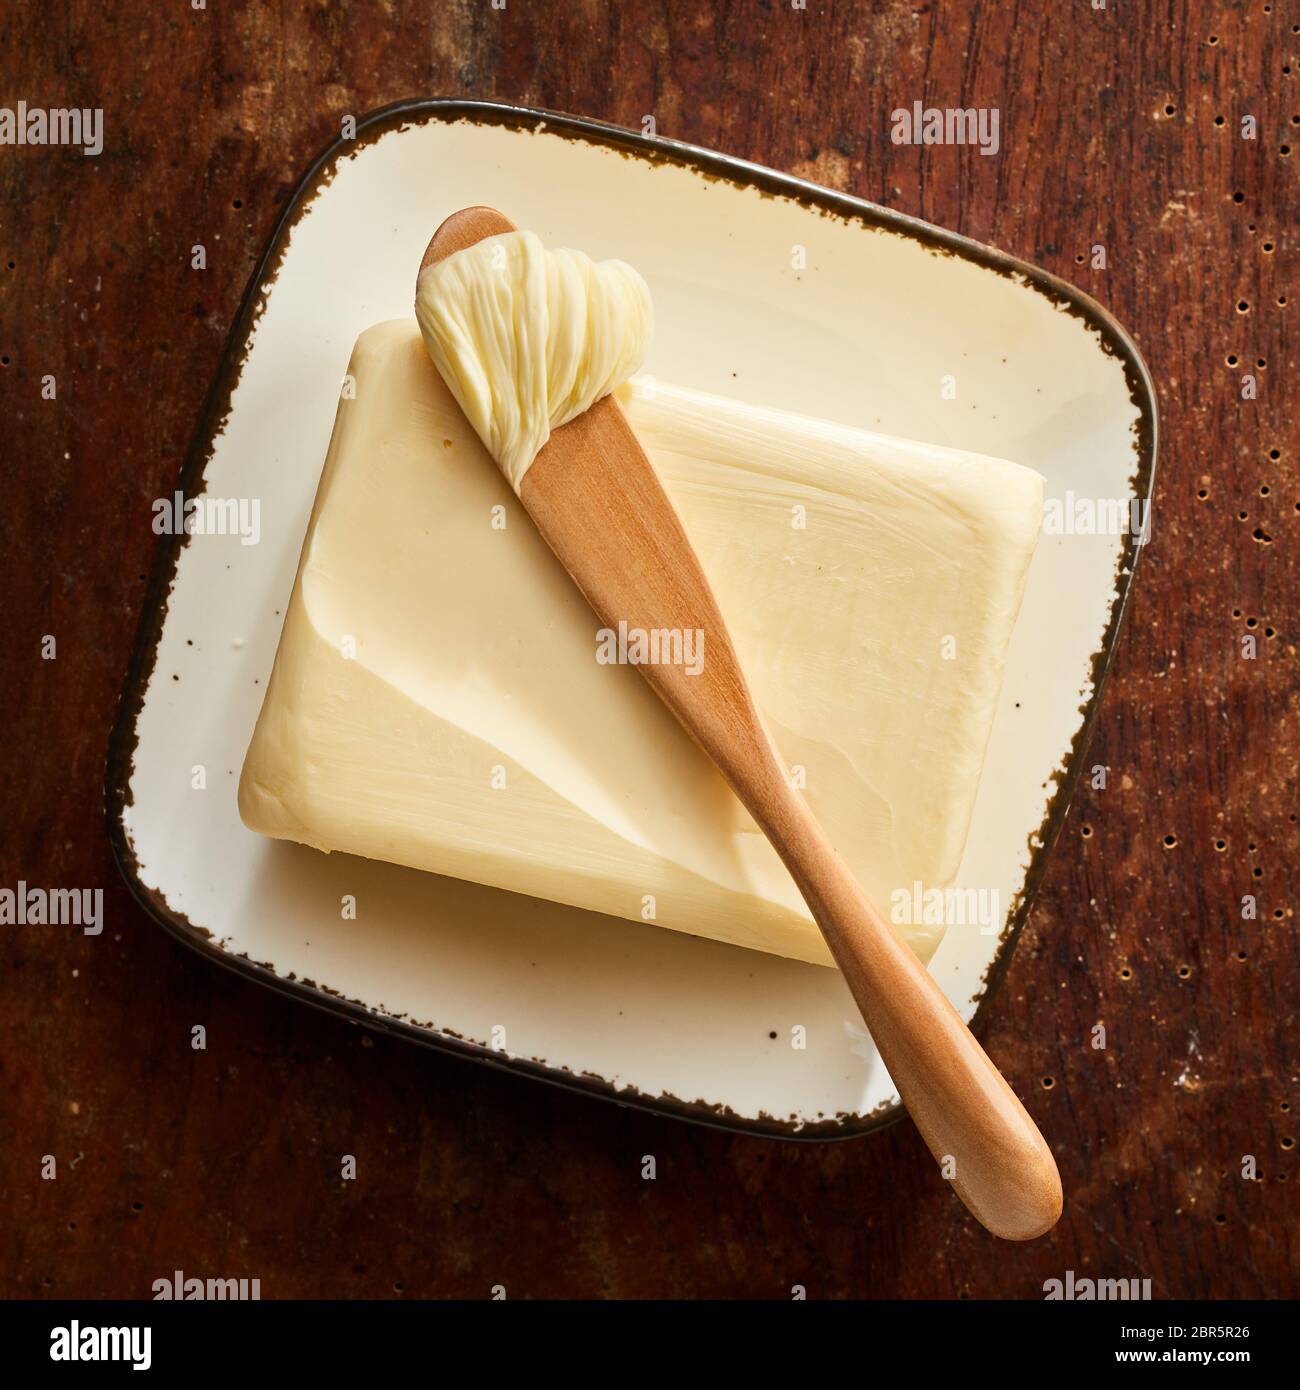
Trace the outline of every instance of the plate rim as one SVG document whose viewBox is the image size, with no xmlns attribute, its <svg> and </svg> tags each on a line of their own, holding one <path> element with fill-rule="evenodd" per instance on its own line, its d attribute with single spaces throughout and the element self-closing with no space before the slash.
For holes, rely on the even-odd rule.
<svg viewBox="0 0 1300 1390">
<path fill-rule="evenodd" d="M 918 218 L 750 161 L 664 136 L 628 130 L 606 122 L 519 104 L 456 98 L 406 98 L 358 116 L 353 137 L 336 136 L 309 162 L 276 220 L 246 285 L 174 485 L 188 494 L 202 480 L 215 440 L 225 421 L 260 311 L 263 286 L 275 280 L 289 231 L 338 164 L 387 131 L 416 123 L 467 121 L 554 133 L 655 164 L 668 163 L 873 227 L 886 229 L 1008 277 L 1017 277 L 1098 332 L 1103 349 L 1120 360 L 1131 399 L 1138 409 L 1132 494 L 1149 513 L 1155 480 L 1159 424 L 1152 377 L 1130 335 L 1108 310 L 1079 288 L 1028 261 Z M 724 1130 L 803 1142 L 857 1138 L 894 1123 L 906 1113 L 901 1101 L 885 1102 L 866 1115 L 846 1114 L 811 1121 L 740 1115 L 726 1105 L 648 1092 L 532 1059 L 508 1057 L 481 1044 L 401 1019 L 220 946 L 209 930 L 195 924 L 142 881 L 125 826 L 140 714 L 154 665 L 181 551 L 189 536 L 164 535 L 155 552 L 108 747 L 105 777 L 105 816 L 114 861 L 137 905 L 168 933 L 203 957 L 265 987 L 359 1025 L 458 1057 L 628 1107 Z M 1130 530 L 1118 561 L 1109 621 L 1092 661 L 1092 689 L 1036 836 L 1031 836 L 1029 865 L 979 992 L 970 1026 L 976 1030 L 1010 963 L 1064 821 L 1092 738 L 1143 544 Z"/>
</svg>

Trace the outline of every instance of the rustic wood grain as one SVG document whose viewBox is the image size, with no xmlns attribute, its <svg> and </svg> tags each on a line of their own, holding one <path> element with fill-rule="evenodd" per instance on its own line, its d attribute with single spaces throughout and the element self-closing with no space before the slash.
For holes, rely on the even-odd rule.
<svg viewBox="0 0 1300 1390">
<path fill-rule="evenodd" d="M 1300 572 L 1294 317 L 1300 14 L 1295 3 L 987 4 L 538 3 L 183 6 L 69 0 L 60 10 L 23 0 L 0 16 L 0 104 L 103 106 L 105 152 L 0 147 L 0 524 L 6 580 L 0 666 L 0 881 L 104 887 L 108 928 L 97 940 L 49 928 L 0 927 L 0 1294 L 142 1296 L 169 1272 L 260 1277 L 264 1296 L 513 1296 L 786 1296 L 797 1282 L 813 1296 L 1039 1296 L 1049 1276 L 1150 1277 L 1156 1297 L 1300 1293 L 1297 875 L 1300 700 L 1295 629 Z M 1163 433 L 1155 519 L 1090 759 L 1111 769 L 1106 791 L 1082 788 L 983 1039 L 1053 1144 L 1068 1198 L 1053 1234 L 1022 1248 L 997 1244 L 953 1201 L 910 1125 L 847 1144 L 805 1147 L 730 1136 L 621 1110 L 371 1036 L 211 969 L 166 937 L 133 906 L 112 865 L 102 824 L 103 756 L 154 546 L 150 501 L 169 491 L 247 276 L 304 161 L 337 132 L 340 116 L 419 94 L 512 99 L 662 132 L 819 179 L 1033 259 L 1098 296 L 1133 332 L 1159 386 Z M 891 145 L 888 111 L 915 101 L 1001 108 L 1003 151 Z M 338 1180 L 338 1153 L 359 1155 L 358 1181 Z M 195 241 L 210 247 L 206 273 L 188 268 Z M 209 1029 L 206 1053 L 187 1044 L 194 1021 Z M 1258 376 L 1258 400 L 1240 399 L 1242 373 Z M 1259 919 L 1241 921 L 1242 895 L 1258 895 Z M 39 1179 L 45 1153 L 59 1157 L 58 1181 Z M 658 1180 L 641 1180 L 642 1154 L 658 1157 Z M 40 660 L 42 635 L 57 636 L 57 660 Z M 1242 116 L 1257 117 L 1258 139 L 1239 138 Z"/>
</svg>

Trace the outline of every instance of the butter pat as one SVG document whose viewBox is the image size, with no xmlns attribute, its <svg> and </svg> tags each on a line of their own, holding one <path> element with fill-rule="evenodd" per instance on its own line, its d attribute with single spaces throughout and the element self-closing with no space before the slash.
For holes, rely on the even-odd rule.
<svg viewBox="0 0 1300 1390">
<path fill-rule="evenodd" d="M 819 932 L 777 856 L 716 771 L 632 667 L 598 662 L 599 623 L 531 523 L 428 358 L 415 324 L 391 321 L 364 332 L 352 355 L 355 397 L 341 402 L 271 680 L 239 783 L 242 819 L 262 834 L 390 861 L 821 964 L 832 963 Z M 1042 478 L 1012 463 L 930 447 L 674 387 L 629 385 L 620 392 L 635 429 L 660 471 L 712 582 L 760 710 L 828 836 L 887 916 L 896 891 L 949 887 L 961 860 L 1010 635 L 1041 518 Z M 922 959 L 934 951 L 942 926 L 901 926 Z"/>
<path fill-rule="evenodd" d="M 416 313 L 428 352 L 472 426 L 515 490 L 553 429 L 571 421 L 637 371 L 644 361 L 652 331 L 652 303 L 646 282 L 634 268 L 617 259 L 597 263 L 578 250 L 548 250 L 533 232 L 517 231 L 489 237 L 423 270 L 417 282 Z"/>
</svg>

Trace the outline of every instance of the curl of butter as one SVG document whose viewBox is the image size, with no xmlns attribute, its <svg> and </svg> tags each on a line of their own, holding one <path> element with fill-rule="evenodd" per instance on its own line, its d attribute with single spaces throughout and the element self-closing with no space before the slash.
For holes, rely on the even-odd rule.
<svg viewBox="0 0 1300 1390">
<path fill-rule="evenodd" d="M 533 232 L 517 231 L 489 237 L 426 268 L 417 280 L 416 315 L 429 355 L 476 433 L 518 494 L 525 473 L 554 430 L 576 417 L 639 370 L 649 347 L 653 317 L 649 288 L 636 269 L 617 259 L 597 263 L 577 250 L 547 250 Z"/>
</svg>

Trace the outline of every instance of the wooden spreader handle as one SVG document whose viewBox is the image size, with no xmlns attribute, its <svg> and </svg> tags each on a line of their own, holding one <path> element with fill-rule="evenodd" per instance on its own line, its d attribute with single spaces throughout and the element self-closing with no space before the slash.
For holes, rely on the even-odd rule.
<svg viewBox="0 0 1300 1390">
<path fill-rule="evenodd" d="M 1053 1227 L 1061 1214 L 1062 1192 L 1056 1161 L 1034 1122 L 924 966 L 865 895 L 796 792 L 790 790 L 778 768 L 785 795 L 775 783 L 749 807 L 783 859 L 828 942 L 876 1046 L 916 1126 L 959 1196 L 988 1230 L 1007 1239 L 1032 1239 Z"/>
</svg>

